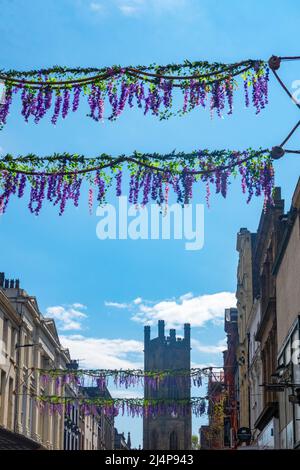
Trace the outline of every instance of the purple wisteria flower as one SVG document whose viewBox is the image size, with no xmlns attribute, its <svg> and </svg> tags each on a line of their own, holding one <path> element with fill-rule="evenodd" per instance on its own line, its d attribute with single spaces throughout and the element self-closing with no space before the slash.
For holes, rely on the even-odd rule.
<svg viewBox="0 0 300 470">
<path fill-rule="evenodd" d="M 62 97 L 60 93 L 58 94 L 57 94 L 54 107 L 54 112 L 53 116 L 51 120 L 52 124 L 56 125 L 59 115 L 62 101 Z"/>
</svg>

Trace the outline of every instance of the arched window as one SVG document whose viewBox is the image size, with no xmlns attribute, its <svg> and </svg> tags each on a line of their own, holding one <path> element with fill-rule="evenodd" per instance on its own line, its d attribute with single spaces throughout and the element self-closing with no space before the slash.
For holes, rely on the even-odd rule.
<svg viewBox="0 0 300 470">
<path fill-rule="evenodd" d="M 158 434 L 156 430 L 154 429 L 151 434 L 151 445 L 150 449 L 153 450 L 158 450 Z"/>
<path fill-rule="evenodd" d="M 177 433 L 174 431 L 173 430 L 170 434 L 170 441 L 169 450 L 178 450 L 179 448 L 178 444 L 178 440 Z"/>
</svg>

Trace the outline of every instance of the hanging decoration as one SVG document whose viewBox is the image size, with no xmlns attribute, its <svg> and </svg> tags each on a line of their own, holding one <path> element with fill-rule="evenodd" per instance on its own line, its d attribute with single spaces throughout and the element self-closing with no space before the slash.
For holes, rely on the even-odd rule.
<svg viewBox="0 0 300 470">
<path fill-rule="evenodd" d="M 173 189 L 177 202 L 183 205 L 190 203 L 193 195 L 193 187 L 197 182 L 205 185 L 207 205 L 212 187 L 225 198 L 230 184 L 229 177 L 240 176 L 243 193 L 247 193 L 247 203 L 254 196 L 264 195 L 265 204 L 272 202 L 272 193 L 274 182 L 273 158 L 275 158 L 269 150 L 255 150 L 249 149 L 244 151 L 220 150 L 212 151 L 204 150 L 187 153 L 181 152 L 162 155 L 158 154 L 144 154 L 136 152 L 131 156 L 112 157 L 105 154 L 91 159 L 77 154 L 57 154 L 47 157 L 40 157 L 32 154 L 25 156 L 14 157 L 10 155 L 3 156 L 0 161 L 0 205 L 3 214 L 12 195 L 22 198 L 26 193 L 26 186 L 30 191 L 28 208 L 32 214 L 38 215 L 45 199 L 59 208 L 59 215 L 63 214 L 68 200 L 72 200 L 74 205 L 78 207 L 83 180 L 89 184 L 88 199 L 88 206 L 91 213 L 94 203 L 103 204 L 109 187 L 115 182 L 117 196 L 122 196 L 122 178 L 126 169 L 129 174 L 128 200 L 130 204 L 145 206 L 151 200 L 161 206 L 168 204 L 169 188 Z"/>
<path fill-rule="evenodd" d="M 87 383 L 91 386 L 97 385 L 100 390 L 104 390 L 108 385 L 110 377 L 116 387 L 123 387 L 127 388 L 137 386 L 148 386 L 157 390 L 162 384 L 178 387 L 186 383 L 186 379 L 191 380 L 191 384 L 198 387 L 202 386 L 202 379 L 213 372 L 209 369 L 191 368 L 193 369 L 173 369 L 157 371 L 144 371 L 141 369 L 130 369 L 126 370 L 120 369 L 96 369 L 92 370 L 80 369 L 75 370 L 65 369 L 35 369 L 39 374 L 41 383 L 44 387 L 54 382 L 57 387 L 67 384 L 74 384 L 78 386 L 84 387 Z"/>
<path fill-rule="evenodd" d="M 102 121 L 106 115 L 109 120 L 116 120 L 126 108 L 139 107 L 145 115 L 151 114 L 161 119 L 167 119 L 173 115 L 183 115 L 197 107 L 208 108 L 211 114 L 215 112 L 220 117 L 222 113 L 233 114 L 233 94 L 238 84 L 236 80 L 237 75 L 242 76 L 246 108 L 252 103 L 258 114 L 268 102 L 268 89 L 269 71 L 268 64 L 261 60 L 247 60 L 234 64 L 210 63 L 204 61 L 192 62 L 187 60 L 181 64 L 172 64 L 161 66 L 154 64 L 147 66 L 116 66 L 100 68 L 78 68 L 56 67 L 30 71 L 0 70 L 0 79 L 5 88 L 5 99 L 0 108 L 0 124 L 5 125 L 13 99 L 19 94 L 21 98 L 21 113 L 26 122 L 32 121 L 37 124 L 43 118 L 48 115 L 55 126 L 59 118 L 65 119 L 70 112 L 75 112 L 79 109 L 81 100 L 86 100 L 88 112 L 87 116 L 96 121 Z M 179 91 L 181 98 L 176 95 L 175 90 Z"/>
<path fill-rule="evenodd" d="M 100 397 L 86 398 L 62 397 L 58 395 L 44 396 L 43 395 L 34 397 L 41 410 L 48 414 L 56 413 L 63 414 L 65 410 L 68 414 L 73 405 L 77 406 L 83 415 L 97 414 L 99 410 L 103 411 L 105 415 L 114 417 L 120 415 L 127 415 L 133 417 L 168 415 L 174 416 L 179 415 L 181 416 L 188 415 L 192 412 L 195 416 L 202 416 L 206 411 L 206 401 L 209 397 L 193 397 L 189 399 L 156 399 L 130 398 L 104 398 Z"/>
</svg>

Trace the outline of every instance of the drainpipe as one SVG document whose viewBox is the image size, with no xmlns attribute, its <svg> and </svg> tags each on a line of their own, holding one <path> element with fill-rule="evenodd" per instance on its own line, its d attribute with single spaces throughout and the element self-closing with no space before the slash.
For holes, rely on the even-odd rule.
<svg viewBox="0 0 300 470">
<path fill-rule="evenodd" d="M 19 387 L 20 379 L 19 381 L 20 373 L 20 348 L 17 346 L 21 344 L 21 332 L 22 322 L 20 326 L 19 324 L 18 330 L 17 343 L 15 344 L 16 356 L 16 370 L 15 391 L 15 398 L 14 419 L 14 432 L 17 433 L 18 413 L 20 394 Z"/>
<path fill-rule="evenodd" d="M 248 426 L 251 431 L 251 403 L 250 398 L 251 400 L 250 389 L 249 375 L 250 367 L 250 334 L 248 331 L 247 336 L 247 370 L 248 388 Z"/>
</svg>

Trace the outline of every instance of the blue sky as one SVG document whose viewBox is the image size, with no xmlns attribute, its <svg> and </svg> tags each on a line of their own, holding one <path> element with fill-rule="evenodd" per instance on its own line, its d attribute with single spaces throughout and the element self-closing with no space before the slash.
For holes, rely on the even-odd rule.
<svg viewBox="0 0 300 470">
<path fill-rule="evenodd" d="M 182 333 L 182 321 L 191 321 L 193 344 L 192 359 L 194 364 L 221 364 L 224 335 L 222 320 L 224 307 L 234 305 L 237 260 L 235 235 L 242 226 L 256 231 L 263 201 L 258 198 L 247 205 L 238 180 L 231 185 L 227 199 L 212 196 L 210 209 L 205 209 L 205 244 L 201 251 L 185 251 L 183 240 L 114 240 L 100 241 L 96 236 L 97 217 L 88 213 L 87 202 L 83 199 L 79 208 L 68 207 L 64 217 L 59 217 L 56 208 L 46 206 L 39 217 L 31 216 L 24 201 L 12 201 L 6 214 L 0 218 L 1 268 L 10 277 L 20 277 L 23 288 L 37 297 L 41 311 L 56 318 L 65 345 L 69 346 L 74 357 L 82 360 L 81 364 L 95 367 L 136 365 L 142 363 L 143 321 L 164 317 Z M 40 68 L 57 64 L 69 66 L 96 66 L 180 62 L 185 59 L 232 62 L 248 58 L 268 59 L 272 55 L 299 55 L 299 19 L 298 1 L 267 1 L 261 2 L 178 0 L 53 0 L 47 3 L 33 0 L 0 0 L 1 68 Z M 12 112 L 7 125 L 0 135 L 1 152 L 19 154 L 33 152 L 43 154 L 68 151 L 94 155 L 104 152 L 116 155 L 134 150 L 168 152 L 173 149 L 188 151 L 199 148 L 264 148 L 279 144 L 299 118 L 299 112 L 271 76 L 269 106 L 257 117 L 253 108 L 245 109 L 241 93 L 237 93 L 233 115 L 211 120 L 207 111 L 199 109 L 186 116 L 161 122 L 151 116 L 143 117 L 137 109 L 126 111 L 117 122 L 95 123 L 84 117 L 84 113 L 79 111 L 54 127 L 45 119 L 37 126 L 23 122 L 18 112 Z M 300 157 L 290 155 L 275 163 L 276 185 L 280 185 L 288 206 L 299 175 Z M 142 444 L 141 421 L 123 418 L 117 422 L 120 431 L 131 431 L 134 445 Z M 280 73 L 291 89 L 293 80 L 300 79 L 299 63 L 283 64 Z M 194 202 L 204 203 L 204 190 L 200 185 L 195 192 Z M 297 133 L 289 144 L 290 148 L 299 148 Z M 194 432 L 201 422 L 194 418 Z"/>
</svg>

